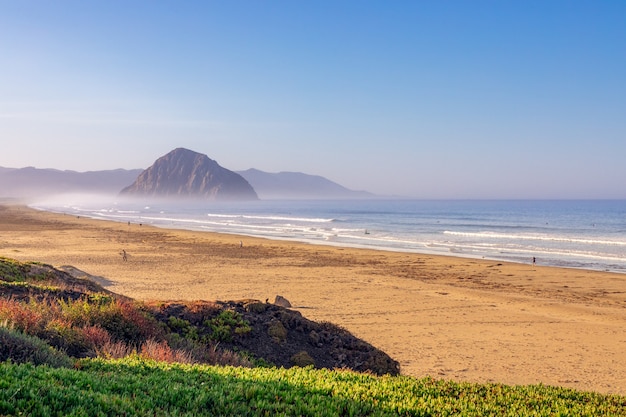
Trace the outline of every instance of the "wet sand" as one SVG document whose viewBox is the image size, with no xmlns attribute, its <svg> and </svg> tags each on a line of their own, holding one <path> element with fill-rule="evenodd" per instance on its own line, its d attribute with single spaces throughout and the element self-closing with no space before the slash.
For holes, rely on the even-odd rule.
<svg viewBox="0 0 626 417">
<path fill-rule="evenodd" d="M 0 256 L 27 261 L 40 261 L 57 267 L 71 265 L 92 275 L 109 290 L 141 300 L 233 300 L 249 298 L 272 301 L 277 294 L 286 298 L 307 318 L 338 324 L 383 350 L 401 363 L 403 374 L 419 377 L 428 376 L 461 381 L 556 385 L 600 392 L 626 395 L 626 275 L 620 274 L 509 263 L 494 261 L 314 245 L 211 233 L 156 228 L 144 225 L 109 222 L 36 211 L 22 206 L 0 205 Z M 121 257 L 123 249 L 127 254 L 127 262 Z"/>
</svg>

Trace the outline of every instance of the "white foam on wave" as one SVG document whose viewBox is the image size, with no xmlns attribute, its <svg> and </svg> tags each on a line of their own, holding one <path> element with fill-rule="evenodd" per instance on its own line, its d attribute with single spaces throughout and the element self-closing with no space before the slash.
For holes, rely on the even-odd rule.
<svg viewBox="0 0 626 417">
<path fill-rule="evenodd" d="M 335 219 L 330 218 L 312 218 L 298 217 L 276 216 L 246 215 L 248 214 L 219 214 L 209 213 L 206 215 L 210 217 L 227 218 L 239 218 L 253 220 L 285 221 L 307 222 L 316 223 L 327 223 L 335 221 Z"/>
<path fill-rule="evenodd" d="M 357 233 L 359 232 L 364 234 L 365 236 L 365 230 L 360 228 L 332 228 L 331 230 L 336 233 Z"/>
<path fill-rule="evenodd" d="M 575 238 L 559 236 L 535 235 L 513 234 L 507 234 L 492 232 L 469 232 L 443 231 L 444 234 L 456 236 L 482 238 L 518 240 L 527 240 L 544 241 L 568 243 L 593 244 L 604 245 L 626 246 L 626 241 L 622 241 L 598 239 Z"/>
<path fill-rule="evenodd" d="M 487 245 L 483 243 L 464 244 L 460 244 L 456 242 L 435 242 L 430 246 L 436 248 L 445 249 L 455 254 L 466 253 L 476 255 L 481 255 L 489 258 L 498 259 L 504 256 L 509 257 L 518 257 L 527 258 L 538 257 L 544 259 L 580 260 L 585 259 L 591 261 L 608 262 L 623 263 L 625 259 L 623 255 L 619 254 L 592 251 L 581 248 L 568 250 L 561 248 L 554 248 L 531 246 L 524 246 L 517 244 L 507 246 L 495 245 Z M 567 265 L 566 261 L 563 265 Z"/>
<path fill-rule="evenodd" d="M 231 214 L 214 214 L 210 213 L 206 215 L 209 217 L 222 218 L 241 218 L 241 215 Z"/>
</svg>

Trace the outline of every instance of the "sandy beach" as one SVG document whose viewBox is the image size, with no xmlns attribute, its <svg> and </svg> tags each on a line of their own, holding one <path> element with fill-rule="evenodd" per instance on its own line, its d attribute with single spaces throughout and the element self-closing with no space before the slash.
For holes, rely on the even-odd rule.
<svg viewBox="0 0 626 417">
<path fill-rule="evenodd" d="M 403 374 L 419 377 L 428 376 L 461 381 L 556 385 L 606 393 L 626 394 L 626 275 L 483 260 L 324 246 L 211 233 L 163 229 L 142 225 L 110 222 L 37 211 L 18 205 L 0 205 L 0 256 L 47 263 L 56 267 L 71 265 L 92 275 L 109 290 L 141 300 L 233 300 L 249 298 L 272 301 L 277 294 L 287 298 L 306 318 L 338 324 L 383 350 L 401 363 Z M 120 253 L 127 252 L 126 262 Z"/>
</svg>

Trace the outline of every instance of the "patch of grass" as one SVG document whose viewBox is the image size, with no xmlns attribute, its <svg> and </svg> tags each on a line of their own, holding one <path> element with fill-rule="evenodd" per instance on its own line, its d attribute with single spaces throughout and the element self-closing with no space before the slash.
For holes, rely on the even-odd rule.
<svg viewBox="0 0 626 417">
<path fill-rule="evenodd" d="M 29 272 L 30 268 L 28 264 L 4 257 L 0 257 L 0 279 L 7 282 L 24 281 L 26 280 L 26 274 Z"/>
<path fill-rule="evenodd" d="M 187 365 L 142 360 L 138 355 L 121 360 L 107 361 L 101 359 L 80 361 L 76 370 L 9 364 L 0 364 L 0 414 L 41 416 L 54 415 L 161 415 L 173 416 L 194 415 L 248 416 L 276 415 L 343 416 L 626 416 L 626 397 L 596 394 L 540 385 L 514 387 L 496 384 L 474 384 L 405 377 L 382 377 L 345 371 L 317 370 L 309 368 L 246 368 Z"/>
<path fill-rule="evenodd" d="M 38 290 L 41 292 L 58 292 L 62 290 L 58 286 L 48 285 L 41 285 L 23 281 L 16 281 L 12 282 L 0 281 L 0 287 L 3 287 L 7 289 L 15 288 L 16 289 L 20 288 L 27 289 L 33 289 Z"/>
<path fill-rule="evenodd" d="M 30 282 L 45 281 L 54 278 L 54 274 L 51 273 L 51 266 L 37 262 L 22 262 L 4 257 L 0 257 L 0 280 L 8 282 Z M 35 272 L 32 271 L 34 267 Z"/>
</svg>

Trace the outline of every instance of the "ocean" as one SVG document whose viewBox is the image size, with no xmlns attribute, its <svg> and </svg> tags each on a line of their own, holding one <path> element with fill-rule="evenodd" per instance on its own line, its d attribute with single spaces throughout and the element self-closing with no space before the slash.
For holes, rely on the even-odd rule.
<svg viewBox="0 0 626 417">
<path fill-rule="evenodd" d="M 507 261 L 531 264 L 534 257 L 538 265 L 546 265 L 626 273 L 626 200 L 620 200 L 515 200 L 473 201 L 387 200 L 296 201 L 271 200 L 241 203 L 175 203 L 141 203 L 105 198 L 76 196 L 33 204 L 34 208 L 100 219 L 147 224 L 162 227 L 226 233 L 349 247 L 356 247 Z"/>
</svg>

